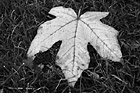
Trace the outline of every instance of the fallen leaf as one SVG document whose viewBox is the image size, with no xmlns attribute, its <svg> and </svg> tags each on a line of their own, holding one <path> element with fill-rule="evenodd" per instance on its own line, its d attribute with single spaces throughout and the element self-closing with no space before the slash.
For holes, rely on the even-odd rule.
<svg viewBox="0 0 140 93">
<path fill-rule="evenodd" d="M 106 12 L 87 12 L 80 16 L 79 15 L 77 16 L 73 9 L 69 8 L 59 7 L 55 7 L 51 9 L 49 13 L 55 16 L 56 16 L 56 18 L 46 22 L 41 25 L 40 26 L 38 30 L 37 34 L 32 42 L 27 54 L 28 54 L 28 57 L 32 57 L 33 59 L 35 58 L 35 54 L 41 51 L 42 52 L 46 51 L 50 48 L 51 48 L 54 43 L 60 40 L 62 41 L 62 43 L 59 50 L 57 55 L 58 57 L 56 61 L 56 64 L 61 67 L 66 79 L 68 80 L 70 86 L 74 86 L 76 82 L 80 76 L 83 71 L 88 68 L 90 60 L 89 54 L 87 50 L 87 45 L 89 41 L 91 44 L 96 50 L 100 55 L 101 57 L 105 59 L 109 59 L 113 61 L 120 61 L 122 56 L 122 53 L 121 53 L 119 44 L 117 39 L 118 31 L 113 28 L 112 27 L 102 23 L 100 20 L 101 19 L 105 17 L 110 13 Z"/>
</svg>

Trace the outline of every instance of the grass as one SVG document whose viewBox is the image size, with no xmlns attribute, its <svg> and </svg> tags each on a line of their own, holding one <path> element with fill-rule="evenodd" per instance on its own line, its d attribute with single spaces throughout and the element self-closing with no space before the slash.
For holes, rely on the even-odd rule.
<svg viewBox="0 0 140 93">
<path fill-rule="evenodd" d="M 0 0 L 0 93 L 55 93 L 53 92 L 60 93 L 62 92 L 67 93 L 69 89 L 73 91 L 72 93 L 79 93 L 79 91 L 88 91 L 94 93 L 140 93 L 140 2 L 135 0 L 66 0 L 68 1 L 62 0 Z M 23 64 L 23 62 L 27 61 L 27 56 L 26 54 L 31 43 L 33 39 L 37 32 L 39 25 L 48 20 L 50 20 L 55 17 L 48 14 L 50 9 L 56 6 L 61 6 L 68 7 L 72 7 L 77 13 L 80 6 L 84 6 L 83 7 L 82 13 L 89 11 L 109 11 L 110 15 L 102 20 L 102 22 L 109 25 L 113 27 L 119 31 L 118 39 L 120 44 L 123 55 L 123 62 L 119 63 L 101 60 L 100 56 L 96 52 L 89 44 L 88 48 L 90 52 L 91 62 L 89 66 L 89 71 L 98 73 L 101 78 L 97 79 L 91 76 L 89 77 L 86 70 L 76 84 L 75 88 L 69 88 L 65 79 L 64 81 L 64 76 L 61 71 L 60 67 L 56 66 L 54 61 L 56 53 L 57 53 L 59 48 L 60 42 L 56 44 L 44 54 L 41 53 L 37 55 L 38 59 L 32 62 L 34 64 Z M 37 66 L 42 63 L 45 67 L 41 69 Z"/>
</svg>

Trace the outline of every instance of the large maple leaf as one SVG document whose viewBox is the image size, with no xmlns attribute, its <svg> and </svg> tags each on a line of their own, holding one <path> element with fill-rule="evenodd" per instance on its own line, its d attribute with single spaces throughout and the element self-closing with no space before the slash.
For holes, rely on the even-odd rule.
<svg viewBox="0 0 140 93">
<path fill-rule="evenodd" d="M 68 80 L 70 86 L 74 86 L 76 81 L 80 76 L 83 71 L 83 70 L 87 69 L 89 64 L 90 60 L 89 54 L 87 50 L 87 45 L 89 41 L 92 46 L 93 46 L 101 57 L 105 59 L 109 59 L 113 61 L 120 61 L 122 56 L 118 42 L 117 38 L 118 32 L 113 28 L 103 23 L 99 20 L 105 17 L 110 13 L 106 12 L 87 12 L 80 16 L 81 15 L 76 15 L 76 14 L 73 9 L 69 8 L 60 7 L 56 7 L 51 9 L 49 13 L 56 16 L 56 18 L 52 20 L 46 22 L 41 25 L 38 30 L 37 34 L 32 42 L 27 54 L 28 54 L 28 57 L 35 57 L 35 54 L 41 51 L 43 52 L 51 48 L 54 43 L 60 40 L 62 41 L 62 43 L 59 50 L 57 55 L 58 59 L 56 60 L 56 64 L 61 67 L 66 79 Z"/>
</svg>

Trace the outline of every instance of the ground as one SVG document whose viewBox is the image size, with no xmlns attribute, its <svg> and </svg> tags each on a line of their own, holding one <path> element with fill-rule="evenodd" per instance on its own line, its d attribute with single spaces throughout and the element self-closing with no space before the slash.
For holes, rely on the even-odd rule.
<svg viewBox="0 0 140 93">
<path fill-rule="evenodd" d="M 91 93 L 140 93 L 140 4 L 139 0 L 0 0 L 0 93 L 68 93 L 69 90 L 74 91 L 71 93 L 79 93 L 84 91 L 88 91 Z M 59 67 L 55 65 L 55 60 L 56 54 L 59 48 L 60 42 L 54 45 L 50 50 L 45 53 L 41 53 L 37 54 L 37 58 L 33 61 L 27 58 L 27 52 L 30 45 L 37 32 L 39 25 L 46 21 L 56 18 L 48 13 L 50 9 L 57 6 L 61 6 L 73 8 L 78 14 L 78 8 L 82 7 L 81 13 L 88 11 L 107 11 L 111 14 L 102 20 L 102 22 L 108 25 L 113 27 L 119 31 L 118 39 L 121 47 L 122 55 L 123 53 L 123 58 L 122 62 L 114 62 L 107 60 L 102 60 L 90 44 L 87 46 L 90 53 L 91 60 L 89 68 L 90 72 L 94 72 L 98 74 L 100 78 L 98 80 L 95 75 L 91 76 L 87 76 L 89 75 L 88 70 L 84 72 L 79 80 L 76 84 L 75 88 L 71 88 L 66 85 L 68 85 L 66 80 L 63 80 L 64 76 Z M 40 69 L 42 63 L 44 67 Z M 31 65 L 27 63 L 32 61 Z"/>
</svg>

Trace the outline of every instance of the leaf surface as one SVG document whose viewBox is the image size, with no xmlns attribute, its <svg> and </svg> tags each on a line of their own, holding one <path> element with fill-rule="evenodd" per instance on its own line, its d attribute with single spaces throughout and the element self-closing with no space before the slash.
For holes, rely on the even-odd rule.
<svg viewBox="0 0 140 93">
<path fill-rule="evenodd" d="M 60 47 L 60 49 L 57 55 L 59 57 L 56 61 L 56 64 L 60 66 L 65 76 L 65 77 L 68 81 L 70 86 L 74 86 L 76 81 L 80 76 L 83 71 L 84 70 L 88 68 L 89 63 L 90 59 L 89 54 L 87 50 L 87 45 L 89 41 L 91 44 L 96 50 L 100 55 L 101 57 L 105 59 L 109 59 L 113 61 L 120 61 L 122 56 L 118 42 L 117 38 L 118 32 L 113 28 L 107 25 L 102 23 L 100 20 L 108 15 L 108 12 L 87 12 L 80 16 L 81 17 L 77 16 L 73 9 L 69 8 L 60 7 L 56 7 L 51 9 L 49 13 L 56 16 L 56 18 L 52 20 L 46 22 L 41 25 L 38 30 L 37 34 L 32 42 L 27 54 L 28 54 L 28 57 L 35 57 L 35 54 L 41 51 L 43 52 L 49 49 L 56 42 L 60 40 L 62 41 L 62 43 Z"/>
</svg>

